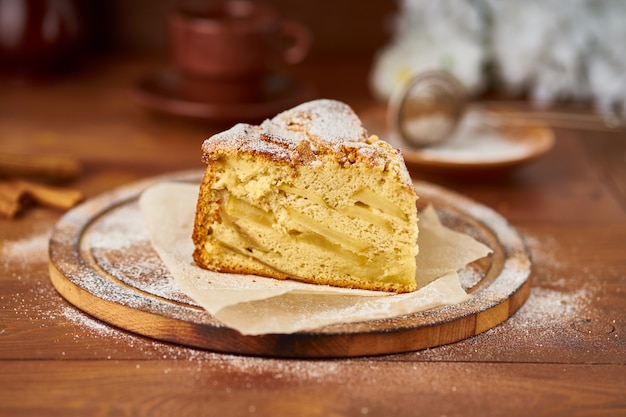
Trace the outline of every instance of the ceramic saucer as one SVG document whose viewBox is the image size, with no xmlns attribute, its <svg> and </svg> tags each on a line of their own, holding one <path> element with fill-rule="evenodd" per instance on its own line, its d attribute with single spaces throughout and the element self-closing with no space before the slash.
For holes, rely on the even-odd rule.
<svg viewBox="0 0 626 417">
<path fill-rule="evenodd" d="M 446 174 L 487 173 L 512 169 L 536 159 L 550 150 L 554 144 L 553 130 L 544 123 L 530 118 L 514 117 L 494 111 L 487 111 L 476 109 L 469 109 L 463 117 L 456 131 L 442 143 L 422 148 L 413 148 L 405 144 L 398 135 L 387 127 L 384 110 L 378 109 L 374 111 L 369 111 L 362 115 L 363 121 L 370 134 L 376 134 L 394 146 L 401 149 L 405 162 L 409 168 Z"/>
<path fill-rule="evenodd" d="M 140 104 L 149 109 L 157 112 L 195 119 L 221 123 L 244 122 L 258 122 L 266 118 L 271 117 L 282 111 L 309 100 L 315 96 L 313 88 L 308 84 L 294 80 L 283 74 L 268 75 L 262 82 L 262 96 L 254 102 L 238 103 L 226 103 L 202 101 L 186 97 L 183 91 L 183 84 L 180 73 L 172 68 L 163 68 L 145 76 L 138 81 L 136 88 L 136 97 Z"/>
</svg>

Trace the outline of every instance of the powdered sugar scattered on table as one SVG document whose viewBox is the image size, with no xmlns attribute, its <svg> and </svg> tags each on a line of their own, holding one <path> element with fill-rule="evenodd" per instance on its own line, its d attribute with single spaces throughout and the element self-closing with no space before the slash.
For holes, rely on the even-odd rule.
<svg viewBox="0 0 626 417">
<path fill-rule="evenodd" d="M 11 262 L 18 262 L 23 263 L 30 262 L 34 260 L 43 260 L 47 259 L 48 240 L 51 233 L 47 230 L 18 240 L 12 241 L 1 241 L 0 252 L 3 264 L 7 265 Z"/>
<path fill-rule="evenodd" d="M 584 347 L 590 343 L 617 343 L 619 336 L 614 327 L 610 317 L 603 317 L 593 306 L 601 289 L 600 285 L 590 273 L 590 279 L 583 287 L 572 288 L 569 276 L 564 272 L 570 268 L 559 261 L 559 253 L 562 245 L 550 235 L 540 235 L 524 234 L 524 240 L 533 258 L 534 282 L 530 296 L 522 307 L 504 323 L 476 336 L 457 343 L 414 353 L 425 360 L 450 360 L 531 362 L 545 359 L 546 354 L 538 354 L 542 351 L 558 351 L 572 356 L 571 358 L 559 357 L 554 360 L 600 362 L 611 360 L 596 350 L 585 350 Z M 603 337 L 606 342 L 600 342 Z"/>
</svg>

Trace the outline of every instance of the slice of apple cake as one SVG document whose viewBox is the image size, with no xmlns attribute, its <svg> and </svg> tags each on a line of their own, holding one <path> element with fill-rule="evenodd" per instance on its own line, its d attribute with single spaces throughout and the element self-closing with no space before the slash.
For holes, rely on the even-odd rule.
<svg viewBox="0 0 626 417">
<path fill-rule="evenodd" d="M 358 117 L 348 105 L 334 100 L 317 100 L 300 105 L 258 125 L 239 124 L 206 140 L 201 147 L 207 167 L 199 192 L 193 236 L 195 246 L 194 259 L 199 266 L 214 271 L 250 274 L 344 287 L 407 293 L 416 289 L 415 277 L 418 229 L 415 191 L 400 152 L 375 136 L 368 136 Z"/>
</svg>

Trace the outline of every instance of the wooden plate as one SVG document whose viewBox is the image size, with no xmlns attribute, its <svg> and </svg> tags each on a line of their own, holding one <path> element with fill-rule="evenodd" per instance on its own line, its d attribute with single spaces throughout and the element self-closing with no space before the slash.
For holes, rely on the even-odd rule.
<svg viewBox="0 0 626 417">
<path fill-rule="evenodd" d="M 390 319 L 332 325 L 308 332 L 246 336 L 221 324 L 177 289 L 171 276 L 150 245 L 137 202 L 142 190 L 161 181 L 199 182 L 202 172 L 193 171 L 153 178 L 114 190 L 87 201 L 64 215 L 53 230 L 49 246 L 49 265 L 51 280 L 59 293 L 78 308 L 110 324 L 152 338 L 215 351 L 264 356 L 287 357 L 347 357 L 407 352 L 459 341 L 490 329 L 509 318 L 527 299 L 530 289 L 530 259 L 520 236 L 503 218 L 490 209 L 459 195 L 427 183 L 415 183 L 421 207 L 431 202 L 445 225 L 469 234 L 493 248 L 493 254 L 474 263 L 459 272 L 462 284 L 473 297 L 462 303 Z"/>
</svg>

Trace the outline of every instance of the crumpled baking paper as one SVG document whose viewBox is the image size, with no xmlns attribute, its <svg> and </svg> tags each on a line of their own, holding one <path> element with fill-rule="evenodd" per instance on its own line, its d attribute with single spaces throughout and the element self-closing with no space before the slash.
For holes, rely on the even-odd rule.
<svg viewBox="0 0 626 417">
<path fill-rule="evenodd" d="M 425 286 L 412 293 L 398 294 L 375 291 L 349 289 L 255 276 L 213 272 L 198 267 L 192 257 L 194 246 L 191 238 L 199 185 L 186 183 L 167 182 L 152 186 L 142 193 L 139 204 L 152 245 L 173 276 L 180 289 L 219 321 L 245 335 L 280 333 L 284 334 L 315 329 L 327 325 L 390 318 L 461 302 L 470 298 L 461 286 L 456 271 L 471 262 L 489 254 L 490 248 L 467 235 L 448 229 L 439 222 L 435 210 L 430 206 L 420 213 L 419 254 L 416 259 L 418 284 Z"/>
</svg>

